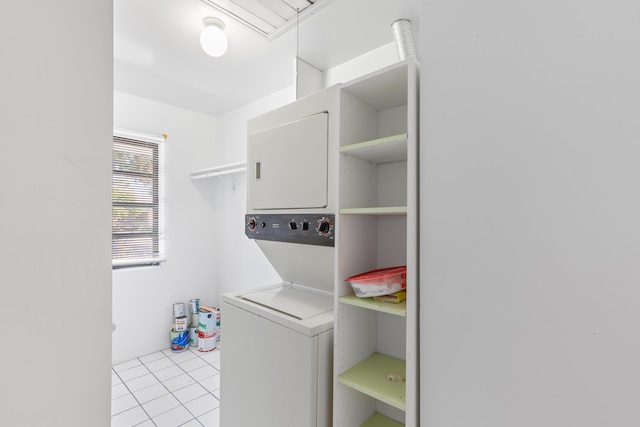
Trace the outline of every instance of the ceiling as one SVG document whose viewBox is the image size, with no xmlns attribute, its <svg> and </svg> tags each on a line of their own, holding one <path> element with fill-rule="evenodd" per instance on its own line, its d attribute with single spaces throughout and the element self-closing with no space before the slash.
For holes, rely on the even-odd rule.
<svg viewBox="0 0 640 427">
<path fill-rule="evenodd" d="M 327 5 L 308 9 L 313 11 L 300 20 L 299 25 L 270 40 L 230 19 L 201 0 L 114 0 L 114 89 L 120 91 L 214 116 L 223 114 L 258 99 L 291 86 L 294 82 L 293 66 L 296 52 L 301 59 L 321 70 L 328 69 L 381 46 L 393 42 L 391 23 L 398 18 L 408 18 L 413 22 L 414 31 L 418 29 L 419 0 L 323 0 Z M 199 46 L 199 36 L 203 27 L 202 19 L 211 16 L 224 20 L 229 44 L 228 52 L 220 58 L 208 57 Z"/>
</svg>

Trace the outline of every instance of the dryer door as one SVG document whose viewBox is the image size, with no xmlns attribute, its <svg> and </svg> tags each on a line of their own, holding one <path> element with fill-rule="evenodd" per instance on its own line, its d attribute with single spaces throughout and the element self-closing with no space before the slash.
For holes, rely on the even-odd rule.
<svg viewBox="0 0 640 427">
<path fill-rule="evenodd" d="M 248 136 L 248 167 L 250 171 L 248 182 L 248 209 L 272 209 L 323 208 L 327 206 L 328 194 L 328 112 L 322 112 L 260 132 Z"/>
</svg>

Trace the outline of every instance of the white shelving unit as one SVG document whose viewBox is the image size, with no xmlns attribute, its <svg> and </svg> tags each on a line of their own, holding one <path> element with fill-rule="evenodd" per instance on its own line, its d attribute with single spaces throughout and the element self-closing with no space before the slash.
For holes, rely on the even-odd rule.
<svg viewBox="0 0 640 427">
<path fill-rule="evenodd" d="M 339 427 L 354 427 L 419 426 L 418 350 L 417 179 L 418 64 L 409 59 L 344 85 L 341 90 L 339 186 L 339 209 L 337 214 L 335 342 L 334 361 L 334 426 Z M 357 298 L 345 278 L 374 269 L 407 265 L 407 300 L 399 304 L 379 302 L 369 298 Z"/>
</svg>

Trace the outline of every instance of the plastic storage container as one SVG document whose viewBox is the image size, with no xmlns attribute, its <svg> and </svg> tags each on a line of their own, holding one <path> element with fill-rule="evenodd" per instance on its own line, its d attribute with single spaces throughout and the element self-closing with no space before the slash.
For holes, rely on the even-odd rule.
<svg viewBox="0 0 640 427">
<path fill-rule="evenodd" d="M 351 286 L 354 292 L 357 297 L 371 297 L 391 294 L 402 290 L 406 289 L 406 266 L 393 267 L 374 270 L 347 278 L 346 280 Z"/>
</svg>

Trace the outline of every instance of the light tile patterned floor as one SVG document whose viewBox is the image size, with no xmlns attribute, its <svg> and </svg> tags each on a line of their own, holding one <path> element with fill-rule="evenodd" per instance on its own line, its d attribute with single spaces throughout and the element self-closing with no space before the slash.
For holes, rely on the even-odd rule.
<svg viewBox="0 0 640 427">
<path fill-rule="evenodd" d="M 179 426 L 190 427 L 219 427 L 220 371 L 220 349 L 209 352 L 199 352 L 194 346 L 187 351 L 176 354 L 167 349 L 112 366 L 112 393 L 111 426 L 116 427 L 175 427 Z"/>
</svg>

